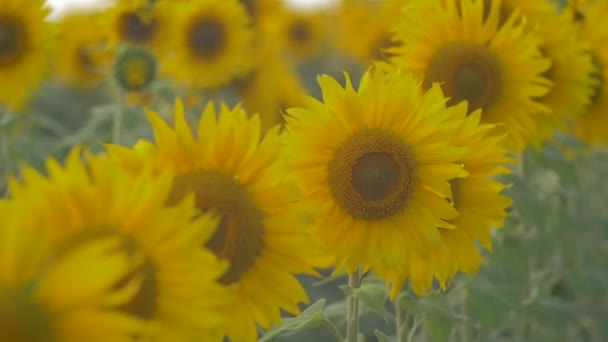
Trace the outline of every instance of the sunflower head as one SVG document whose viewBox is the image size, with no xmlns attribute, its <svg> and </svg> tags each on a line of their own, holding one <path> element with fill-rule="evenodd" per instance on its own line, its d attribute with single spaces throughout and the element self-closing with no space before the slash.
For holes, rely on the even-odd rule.
<svg viewBox="0 0 608 342">
<path fill-rule="evenodd" d="M 91 86 L 102 80 L 107 75 L 111 62 L 112 54 L 112 50 L 106 47 L 107 37 L 100 22 L 98 13 L 94 12 L 72 12 L 61 18 L 59 22 L 59 28 L 61 36 L 60 47 L 62 54 L 58 56 L 57 71 L 59 77 L 63 80 L 71 84 L 81 86 Z"/>
<path fill-rule="evenodd" d="M 161 52 L 168 37 L 165 33 L 167 32 L 167 14 L 170 9 L 168 1 L 134 0 L 127 1 L 118 1 L 114 6 L 107 9 L 106 22 L 111 47 L 115 47 L 123 43 L 143 46 L 156 52 Z"/>
<path fill-rule="evenodd" d="M 306 205 L 317 208 L 317 233 L 336 256 L 351 272 L 360 267 L 369 268 L 383 275 L 404 270 L 409 254 L 426 258 L 440 242 L 440 230 L 455 228 L 449 221 L 458 215 L 447 199 L 451 197 L 448 180 L 466 174 L 458 161 L 467 152 L 467 147 L 454 146 L 451 142 L 455 134 L 455 114 L 464 116 L 466 109 L 461 106 L 447 108 L 445 99 L 438 85 L 433 85 L 427 92 L 411 75 L 399 72 L 389 73 L 371 70 L 365 73 L 358 88 L 354 89 L 348 76 L 344 87 L 328 76 L 319 77 L 319 82 L 323 95 L 323 102 L 310 98 L 306 103 L 306 108 L 288 109 L 287 126 L 288 133 L 285 154 L 293 174 L 307 194 Z"/>
<path fill-rule="evenodd" d="M 278 41 L 282 49 L 287 55 L 300 61 L 318 57 L 325 42 L 327 18 L 324 12 L 318 11 L 298 11 L 285 9 L 281 15 L 277 14 L 274 20 L 268 26 L 269 36 Z"/>
<path fill-rule="evenodd" d="M 217 1 L 209 0 L 189 2 L 177 5 L 177 11 L 174 17 L 172 46 L 170 58 L 164 59 L 166 72 L 176 78 L 179 82 L 205 88 L 221 86 L 233 78 L 241 76 L 250 70 L 252 66 L 251 60 L 253 32 L 250 26 L 249 18 L 243 6 L 236 0 Z"/>
<path fill-rule="evenodd" d="M 54 40 L 54 27 L 45 20 L 50 11 L 40 0 L 32 1 L 9 1 L 3 4 L 0 10 L 0 82 L 5 88 L 0 87 L 0 103 L 18 110 L 22 109 L 25 102 L 45 76 L 50 66 L 51 61 L 48 57 L 52 51 Z"/>
<path fill-rule="evenodd" d="M 10 184 L 11 202 L 19 226 L 30 231 L 41 231 L 50 237 L 50 254 L 57 259 L 69 254 L 87 244 L 109 239 L 115 242 L 113 248 L 130 258 L 121 277 L 110 279 L 110 285 L 126 289 L 127 293 L 111 301 L 102 297 L 86 297 L 93 304 L 108 306 L 117 312 L 111 327 L 102 321 L 94 331 L 102 336 L 118 332 L 122 329 L 130 329 L 130 322 L 146 323 L 147 329 L 136 334 L 143 338 L 148 337 L 160 340 L 199 338 L 204 339 L 219 338 L 225 317 L 218 309 L 232 302 L 232 294 L 217 281 L 228 266 L 201 245 L 205 245 L 217 227 L 218 218 L 211 213 L 200 216 L 190 195 L 167 206 L 173 178 L 172 167 L 166 168 L 161 172 L 152 172 L 151 167 L 145 167 L 136 173 L 127 172 L 106 155 L 93 155 L 86 153 L 83 161 L 79 148 L 71 152 L 63 166 L 53 159 L 47 161 L 47 177 L 29 167 L 23 170 L 23 181 L 12 180 Z M 91 316 L 84 323 L 94 326 L 103 317 Z M 72 329 L 80 329 L 77 323 Z M 80 340 L 88 340 L 84 334 Z M 98 332 L 106 327 L 108 331 Z M 94 267 L 96 273 L 102 271 Z"/>
<path fill-rule="evenodd" d="M 147 49 L 133 46 L 126 48 L 119 52 L 113 66 L 113 75 L 116 82 L 121 89 L 128 92 L 142 90 L 148 87 L 156 80 L 157 68 L 156 58 Z"/>
<path fill-rule="evenodd" d="M 158 114 L 148 111 L 148 116 L 153 126 L 156 144 L 143 140 L 132 149 L 113 145 L 107 147 L 111 155 L 127 169 L 138 170 L 148 159 L 160 170 L 170 165 L 176 168 L 168 203 L 180 200 L 191 193 L 200 212 L 214 210 L 222 216 L 219 228 L 206 245 L 216 256 L 229 262 L 230 267 L 221 279 L 239 299 L 234 305 L 226 307 L 234 319 L 226 329 L 227 336 L 236 341 L 256 341 L 255 323 L 267 329 L 281 320 L 279 309 L 295 314 L 299 312 L 298 303 L 309 301 L 306 294 L 294 274 L 315 274 L 314 266 L 329 266 L 329 261 L 322 246 L 312 234 L 309 217 L 294 205 L 299 199 L 299 191 L 286 176 L 286 170 L 279 157 L 283 139 L 277 126 L 270 130 L 262 137 L 259 118 L 256 114 L 250 118 L 240 107 L 230 108 L 222 104 L 219 113 L 211 103 L 206 107 L 198 123 L 195 135 L 185 117 L 182 104 L 177 102 L 174 114 L 174 127 L 169 126 Z"/>
<path fill-rule="evenodd" d="M 427 89 L 435 83 L 439 83 L 452 105 L 466 100 L 469 105 L 469 112 L 483 109 L 483 121 L 490 123 L 500 123 L 496 133 L 509 132 L 510 136 L 507 142 L 513 150 L 522 150 L 530 144 L 539 144 L 542 138 L 539 125 L 550 116 L 550 109 L 536 100 L 548 93 L 551 82 L 541 74 L 549 69 L 551 63 L 548 58 L 542 58 L 536 36 L 526 29 L 525 21 L 521 20 L 518 11 L 511 13 L 505 23 L 501 23 L 501 1 L 488 2 L 468 0 L 452 1 L 438 0 L 428 1 L 416 0 L 408 3 L 404 8 L 402 20 L 397 30 L 397 37 L 407 44 L 390 50 L 395 55 L 390 59 L 394 65 L 414 73 Z M 428 39 L 428 32 L 433 32 L 433 39 Z"/>
</svg>

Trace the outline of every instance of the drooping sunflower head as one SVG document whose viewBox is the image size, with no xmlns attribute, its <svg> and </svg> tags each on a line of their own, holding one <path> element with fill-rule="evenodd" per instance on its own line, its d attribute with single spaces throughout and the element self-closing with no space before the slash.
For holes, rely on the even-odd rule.
<svg viewBox="0 0 608 342">
<path fill-rule="evenodd" d="M 463 0 L 456 2 L 440 0 L 427 1 L 413 0 L 404 8 L 403 15 L 397 34 L 406 45 L 390 50 L 396 55 L 390 60 L 397 66 L 414 73 L 427 89 L 438 81 L 452 105 L 467 100 L 470 112 L 482 108 L 484 122 L 500 123 L 500 130 L 510 132 L 509 143 L 514 150 L 520 150 L 532 143 L 537 143 L 542 139 L 537 125 L 549 115 L 550 110 L 535 100 L 547 94 L 551 83 L 541 74 L 550 68 L 550 60 L 541 57 L 537 41 L 534 35 L 525 30 L 524 22 L 519 20 L 518 11 L 514 12 L 503 25 L 499 27 L 500 1 L 491 1 L 487 18 L 483 18 L 487 4 L 483 1 Z M 433 40 L 428 38 L 431 31 Z"/>
<path fill-rule="evenodd" d="M 294 275 L 300 273 L 315 274 L 314 266 L 328 266 L 322 247 L 313 236 L 305 216 L 293 205 L 299 198 L 297 190 L 286 178 L 286 170 L 279 157 L 282 140 L 278 127 L 269 130 L 262 139 L 259 118 L 256 114 L 250 118 L 239 106 L 231 109 L 223 105 L 217 114 L 212 103 L 208 104 L 198 123 L 195 136 L 186 120 L 181 102 L 176 102 L 174 129 L 155 113 L 147 112 L 154 130 L 156 144 L 143 140 L 132 149 L 112 145 L 107 147 L 111 155 L 127 169 L 137 170 L 149 159 L 160 169 L 170 166 L 177 168 L 168 202 L 180 201 L 185 195 L 194 194 L 196 208 L 203 212 L 214 210 L 221 214 L 221 222 L 218 230 L 205 245 L 219 257 L 229 262 L 230 266 L 220 281 L 230 287 L 238 299 L 236 304 L 226 307 L 232 318 L 231 324 L 226 327 L 226 333 L 233 341 L 256 341 L 256 323 L 267 329 L 281 320 L 280 309 L 295 314 L 299 312 L 298 303 L 307 302 L 307 295 Z"/>
<path fill-rule="evenodd" d="M 580 20 L 578 24 L 579 34 L 579 39 L 589 47 L 589 54 L 594 68 L 590 74 L 593 80 L 593 87 L 590 104 L 586 107 L 584 112 L 580 117 L 574 128 L 575 134 L 580 138 L 591 143 L 608 144 L 608 119 L 605 114 L 608 107 L 608 67 L 608 50 L 605 43 L 608 39 L 608 29 L 602 24 L 608 11 L 608 4 L 602 1 L 591 1 L 579 7 L 580 15 Z"/>
<path fill-rule="evenodd" d="M 119 51 L 113 66 L 113 73 L 114 79 L 118 85 L 123 91 L 130 92 L 134 92 L 139 91 L 148 87 L 156 80 L 157 70 L 157 65 L 156 58 L 149 51 L 144 48 L 133 46 Z"/>
<path fill-rule="evenodd" d="M 232 302 L 232 294 L 217 282 L 227 265 L 201 246 L 206 243 L 217 227 L 218 217 L 200 216 L 191 196 L 166 207 L 173 178 L 171 167 L 161 172 L 151 172 L 149 166 L 136 173 L 127 172 L 105 155 L 87 155 L 83 162 L 78 148 L 70 152 L 64 167 L 51 158 L 47 162 L 47 177 L 29 167 L 23 170 L 23 181 L 12 180 L 10 184 L 12 211 L 16 214 L 17 225 L 29 231 L 48 233 L 52 258 L 60 258 L 88 244 L 107 239 L 115 241 L 114 248 L 129 256 L 129 262 L 120 278 L 110 278 L 116 287 L 127 287 L 127 293 L 112 300 L 87 296 L 87 300 L 101 308 L 115 310 L 113 320 L 95 327 L 96 322 L 104 317 L 84 316 L 84 323 L 102 335 L 84 337 L 116 336 L 120 329 L 127 330 L 123 336 L 130 336 L 134 321 L 146 327 L 135 334 L 158 340 L 168 340 L 197 338 L 217 340 L 221 335 L 220 327 L 226 318 L 218 309 Z M 108 331 L 98 332 L 112 321 Z M 78 324 L 74 324 L 73 330 L 82 329 Z M 91 268 L 92 272 L 103 272 L 97 268 Z M 81 282 L 73 286 L 83 286 Z"/>
<path fill-rule="evenodd" d="M 84 87 L 91 86 L 102 80 L 108 74 L 112 56 L 112 50 L 106 47 L 107 37 L 100 22 L 98 13 L 94 12 L 74 12 L 68 14 L 60 19 L 59 28 L 61 37 L 59 50 L 62 52 L 58 57 L 57 68 L 56 72 L 61 79 L 70 84 Z"/>
<path fill-rule="evenodd" d="M 0 87 L 0 104 L 9 106 L 13 109 L 20 110 L 28 98 L 36 91 L 37 87 L 46 75 L 52 62 L 50 57 L 53 47 L 54 39 L 54 29 L 46 20 L 49 10 L 41 0 L 26 1 L 22 0 L 9 0 L 2 3 L 0 10 L 0 82 L 5 88 Z"/>
<path fill-rule="evenodd" d="M 202 0 L 179 4 L 173 19 L 173 27 L 171 56 L 165 60 L 167 73 L 174 77 L 178 82 L 206 88 L 218 87 L 223 85 L 233 78 L 241 76 L 248 72 L 253 66 L 250 57 L 253 51 L 253 33 L 248 16 L 243 6 L 236 0 L 217 1 L 211 0 Z"/>
<path fill-rule="evenodd" d="M 448 221 L 456 217 L 457 213 L 447 200 L 451 195 L 448 180 L 463 174 L 459 161 L 466 152 L 466 148 L 454 146 L 450 143 L 455 133 L 453 122 L 446 122 L 458 111 L 466 110 L 461 106 L 446 108 L 446 100 L 437 84 L 426 92 L 410 74 L 367 71 L 356 91 L 347 77 L 345 88 L 328 76 L 319 77 L 319 81 L 323 94 L 323 103 L 311 98 L 304 108 L 288 109 L 287 124 L 288 133 L 285 154 L 293 174 L 307 194 L 306 204 L 321 210 L 316 216 L 318 222 L 317 233 L 340 261 L 352 272 L 359 267 L 368 267 L 381 274 L 403 271 L 406 264 L 408 252 L 425 258 L 440 241 L 440 229 L 454 229 Z"/>
</svg>

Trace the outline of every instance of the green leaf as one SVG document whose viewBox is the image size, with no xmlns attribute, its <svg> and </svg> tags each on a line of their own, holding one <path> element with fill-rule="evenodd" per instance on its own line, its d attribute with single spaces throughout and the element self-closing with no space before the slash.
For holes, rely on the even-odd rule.
<svg viewBox="0 0 608 342">
<path fill-rule="evenodd" d="M 312 304 L 297 317 L 284 319 L 281 325 L 275 326 L 270 329 L 260 338 L 259 342 L 269 341 L 281 334 L 287 332 L 296 332 L 301 331 L 315 327 L 324 320 L 323 310 L 327 299 L 323 298 Z"/>
<path fill-rule="evenodd" d="M 386 335 L 382 332 L 376 329 L 374 332 L 377 338 L 378 342 L 396 342 L 396 341 L 395 337 L 390 337 Z"/>
<path fill-rule="evenodd" d="M 356 289 L 355 294 L 365 305 L 368 309 L 386 319 L 390 317 L 389 313 L 386 309 L 387 294 L 385 282 L 377 277 L 367 276 L 363 281 L 360 288 Z"/>
</svg>

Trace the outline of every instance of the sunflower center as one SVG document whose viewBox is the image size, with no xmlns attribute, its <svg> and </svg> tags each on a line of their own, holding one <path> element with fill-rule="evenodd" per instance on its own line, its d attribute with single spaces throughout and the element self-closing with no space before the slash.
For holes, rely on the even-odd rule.
<svg viewBox="0 0 608 342">
<path fill-rule="evenodd" d="M 310 39 L 311 35 L 310 29 L 308 25 L 305 21 L 301 20 L 297 20 L 293 22 L 289 30 L 289 34 L 293 42 L 297 44 L 302 44 L 306 42 Z"/>
<path fill-rule="evenodd" d="M 415 176 L 414 171 L 415 166 L 407 148 L 400 139 L 389 132 L 378 129 L 370 129 L 356 133 L 346 140 L 336 151 L 328 167 L 329 174 L 328 181 L 333 198 L 343 210 L 350 214 L 353 218 L 367 220 L 378 220 L 394 215 L 406 206 L 413 190 Z"/>
<path fill-rule="evenodd" d="M 57 250 L 57 256 L 59 257 L 82 244 L 103 238 L 118 236 L 121 240 L 121 250 L 129 255 L 133 261 L 132 268 L 113 286 L 117 289 L 122 288 L 132 281 L 133 277 L 139 276 L 143 277 L 141 285 L 137 292 L 125 303 L 118 309 L 143 319 L 151 319 L 157 311 L 157 300 L 159 293 L 157 278 L 158 271 L 155 265 L 150 258 L 141 255 L 143 251 L 132 237 L 118 231 L 116 227 L 110 226 L 99 226 L 101 227 L 87 229 L 66 238 L 61 241 Z"/>
<path fill-rule="evenodd" d="M 191 51 L 200 58 L 207 59 L 211 59 L 217 57 L 223 49 L 223 48 L 226 43 L 226 30 L 222 23 L 213 18 L 203 18 L 192 25 L 190 29 L 188 38 Z"/>
<path fill-rule="evenodd" d="M 500 91 L 500 68 L 495 56 L 489 50 L 486 46 L 459 42 L 447 45 L 439 49 L 432 58 L 427 69 L 424 84 L 427 89 L 435 82 L 440 82 L 445 95 L 449 98 L 448 105 L 454 105 L 466 100 L 469 105 L 469 112 L 482 108 L 484 110 L 490 107 L 497 101 Z"/>
<path fill-rule="evenodd" d="M 3 288 L 0 291 L 0 330 L 5 341 L 23 341 L 40 342 L 55 341 L 51 318 L 42 306 L 32 301 L 27 291 Z"/>
<path fill-rule="evenodd" d="M 156 31 L 156 20 L 145 21 L 142 17 L 140 13 L 134 12 L 130 12 L 122 15 L 120 22 L 120 30 L 125 41 L 140 44 L 148 43 L 153 37 Z"/>
<path fill-rule="evenodd" d="M 25 44 L 26 34 L 22 23 L 18 19 L 10 17 L 0 17 L 0 67 L 12 64 L 18 61 L 23 55 L 25 51 Z"/>
<path fill-rule="evenodd" d="M 223 284 L 231 284 L 239 281 L 244 273 L 252 267 L 264 248 L 264 229 L 263 225 L 264 215 L 257 207 L 253 199 L 243 186 L 228 175 L 215 171 L 201 171 L 184 174 L 176 177 L 168 204 L 175 204 L 191 191 L 194 193 L 197 207 L 203 212 L 213 210 L 219 213 L 222 218 L 219 226 L 211 239 L 207 242 L 206 247 L 213 251 L 218 257 L 229 261 L 230 267 L 220 280 Z"/>
</svg>

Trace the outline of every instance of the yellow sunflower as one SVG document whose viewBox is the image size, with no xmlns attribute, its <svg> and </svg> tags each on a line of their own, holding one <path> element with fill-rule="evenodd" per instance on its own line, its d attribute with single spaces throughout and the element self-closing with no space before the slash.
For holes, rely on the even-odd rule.
<svg viewBox="0 0 608 342">
<path fill-rule="evenodd" d="M 440 229 L 441 245 L 425 258 L 411 254 L 406 267 L 406 272 L 395 273 L 391 296 L 395 299 L 406 280 L 410 277 L 412 289 L 419 295 L 432 288 L 434 277 L 442 288 L 445 289 L 447 283 L 460 271 L 471 274 L 476 273 L 484 261 L 477 246 L 478 242 L 485 250 L 492 250 L 491 228 L 502 228 L 507 209 L 513 202 L 501 193 L 506 186 L 492 178 L 498 174 L 511 172 L 504 166 L 514 161 L 506 156 L 506 151 L 501 142 L 505 136 L 498 137 L 488 134 L 494 129 L 493 125 L 480 124 L 481 111 L 477 110 L 466 117 L 456 118 L 460 128 L 452 143 L 457 146 L 468 147 L 470 151 L 459 160 L 469 174 L 465 177 L 455 178 L 450 181 L 453 196 L 451 200 L 459 215 L 450 221 L 457 229 Z M 465 107 L 460 114 L 469 112 Z M 458 105 L 467 107 L 465 102 Z"/>
<path fill-rule="evenodd" d="M 173 29 L 171 44 L 171 54 L 164 59 L 166 73 L 182 84 L 206 88 L 220 87 L 233 78 L 245 75 L 252 67 L 251 56 L 253 52 L 253 33 L 248 16 L 243 6 L 236 0 L 217 1 L 213 0 L 201 0 L 176 4 L 177 10 L 171 25 Z"/>
<path fill-rule="evenodd" d="M 56 72 L 61 79 L 72 85 L 88 87 L 94 85 L 104 79 L 109 73 L 109 67 L 112 57 L 112 50 L 106 48 L 107 37 L 99 20 L 99 14 L 94 12 L 73 12 L 61 18 L 59 22 L 60 38 L 60 43 L 59 50 L 61 53 L 58 57 Z"/>
<path fill-rule="evenodd" d="M 493 3 L 499 4 L 499 27 L 506 23 L 514 12 L 520 11 L 524 15 L 520 19 L 526 18 L 526 20 L 530 21 L 533 27 L 540 24 L 538 21 L 557 14 L 558 9 L 554 1 L 548 0 L 483 0 L 484 4 L 484 10 L 483 14 L 486 19 L 489 17 L 490 9 Z M 443 0 L 446 1 L 454 1 L 452 0 Z M 461 0 L 455 0 L 458 2 Z"/>
<path fill-rule="evenodd" d="M 376 1 L 343 1 L 340 6 L 337 20 L 338 26 L 337 35 L 335 43 L 338 50 L 362 64 L 367 65 L 374 61 L 386 59 L 391 55 L 386 50 L 399 43 L 393 39 L 394 33 L 392 32 L 393 28 L 397 23 L 399 18 L 399 7 L 401 3 L 395 4 L 399 1 L 374 2 Z"/>
<path fill-rule="evenodd" d="M 608 117 L 606 113 L 608 110 L 608 82 L 604 81 L 608 79 L 608 47 L 606 43 L 608 40 L 608 27 L 603 24 L 608 11 L 608 4 L 604 1 L 595 1 L 579 6 L 580 19 L 579 26 L 579 39 L 589 46 L 591 58 L 594 65 L 592 76 L 594 80 L 594 87 L 591 102 L 580 117 L 575 126 L 574 131 L 579 138 L 591 143 L 608 144 Z"/>
<path fill-rule="evenodd" d="M 284 116 L 286 108 L 302 106 L 307 92 L 293 66 L 279 53 L 273 50 L 260 48 L 258 52 L 258 60 L 256 68 L 247 76 L 231 83 L 237 92 L 245 110 L 249 113 L 255 113 L 260 115 L 262 131 L 265 132 L 275 126 L 284 124 Z"/>
<path fill-rule="evenodd" d="M 500 1 L 491 2 L 487 19 L 484 15 L 485 1 L 464 0 L 442 4 L 443 0 L 411 0 L 403 10 L 403 17 L 397 32 L 404 45 L 390 50 L 396 55 L 390 61 L 407 71 L 412 71 L 428 90 L 434 82 L 439 82 L 451 105 L 464 101 L 469 102 L 469 110 L 483 109 L 482 121 L 492 123 L 500 123 L 498 132 L 509 131 L 509 145 L 516 151 L 524 149 L 531 143 L 539 143 L 541 139 L 538 124 L 550 116 L 550 109 L 535 100 L 546 95 L 551 84 L 542 74 L 549 69 L 551 61 L 541 56 L 536 37 L 525 30 L 524 23 L 515 11 L 503 25 L 499 27 Z"/>
<path fill-rule="evenodd" d="M 318 223 L 317 234 L 336 255 L 339 267 L 343 265 L 352 273 L 360 267 L 368 268 L 382 275 L 404 272 L 409 253 L 425 258 L 441 243 L 440 230 L 456 228 L 448 221 L 456 218 L 457 212 L 447 199 L 451 196 L 448 180 L 467 174 L 459 162 L 468 149 L 451 145 L 457 126 L 452 122 L 457 112 L 465 110 L 462 106 L 446 108 L 446 101 L 439 87 L 435 86 L 425 92 L 410 74 L 367 71 L 364 75 L 356 91 L 347 76 L 345 88 L 328 76 L 319 77 L 319 82 L 323 95 L 323 103 L 310 97 L 305 108 L 288 109 L 285 154 L 294 177 L 307 192 L 306 205 L 319 211 L 314 213 Z"/>
<path fill-rule="evenodd" d="M 248 118 L 247 114 L 238 107 L 231 110 L 223 104 L 218 117 L 212 103 L 208 104 L 198 124 L 198 130 L 195 137 L 185 119 L 182 104 L 178 101 L 176 105 L 174 130 L 154 112 L 147 112 L 154 130 L 156 145 L 143 140 L 132 149 L 114 145 L 107 147 L 111 155 L 127 169 L 138 170 L 149 159 L 160 169 L 174 166 L 176 171 L 169 203 L 179 200 L 188 193 L 194 193 L 197 207 L 203 211 L 214 209 L 222 214 L 221 226 L 206 245 L 220 257 L 230 262 L 230 267 L 221 279 L 238 298 L 236 304 L 226 307 L 231 316 L 231 322 L 226 327 L 228 337 L 233 341 L 256 341 L 256 323 L 266 329 L 281 320 L 280 309 L 295 314 L 299 313 L 298 303 L 309 302 L 306 293 L 296 278 L 295 274 L 315 274 L 314 266 L 328 266 L 321 245 L 312 234 L 312 229 L 300 212 L 293 207 L 299 197 L 295 187 L 286 179 L 286 170 L 278 156 L 283 142 L 277 126 L 262 138 L 259 117 Z"/>
<path fill-rule="evenodd" d="M 130 336 L 142 334 L 146 329 L 144 323 L 121 312 L 117 307 L 126 304 L 134 293 L 138 285 L 137 278 L 127 281 L 133 257 L 126 251 L 120 249 L 120 241 L 113 237 L 105 237 L 83 243 L 60 256 L 52 256 L 49 238 L 46 231 L 31 230 L 21 225 L 21 218 L 13 213 L 9 204 L 2 203 L 0 211 L 3 218 L 0 233 L 0 325 L 4 341 L 56 341 L 60 342 L 77 341 L 126 341 Z"/>
<path fill-rule="evenodd" d="M 158 54 L 164 51 L 165 45 L 170 38 L 168 35 L 169 15 L 172 5 L 163 0 L 159 1 L 143 0 L 120 0 L 112 7 L 106 8 L 106 22 L 109 39 L 109 45 L 113 48 L 122 43 L 137 45 L 143 46 Z"/>
<path fill-rule="evenodd" d="M 326 15 L 323 11 L 315 10 L 302 10 L 284 9 L 282 13 L 276 15 L 274 19 L 268 24 L 269 37 L 277 41 L 280 47 L 286 55 L 299 61 L 307 61 L 320 56 L 327 38 L 328 24 Z"/>
<path fill-rule="evenodd" d="M 195 340 L 222 341 L 219 328 L 227 317 L 217 310 L 231 302 L 232 297 L 228 289 L 217 282 L 228 266 L 200 245 L 206 243 L 214 232 L 218 222 L 217 218 L 199 215 L 191 196 L 181 201 L 173 201 L 174 206 L 165 207 L 170 195 L 173 177 L 170 167 L 161 173 L 150 172 L 150 168 L 144 168 L 137 175 L 126 172 L 106 155 L 93 156 L 87 153 L 86 162 L 81 161 L 80 149 L 76 148 L 70 153 L 64 167 L 51 158 L 47 162 L 47 177 L 29 167 L 22 170 L 23 181 L 11 180 L 10 185 L 12 211 L 16 213 L 16 225 L 32 232 L 39 231 L 50 236 L 52 254 L 58 257 L 76 250 L 84 244 L 110 237 L 118 241 L 119 249 L 127 252 L 132 258 L 127 275 L 115 282 L 117 286 L 132 281 L 131 297 L 111 306 L 121 314 L 111 322 L 104 320 L 99 324 L 115 325 L 114 330 L 129 327 L 134 320 L 146 322 L 145 338 L 156 341 Z M 89 267 L 93 265 L 77 263 L 73 266 Z M 89 318 L 93 324 L 95 320 L 93 316 Z"/>
<path fill-rule="evenodd" d="M 51 55 L 55 38 L 53 27 L 46 20 L 49 11 L 42 0 L 5 0 L 0 7 L 0 105 L 5 105 L 14 110 L 21 110 L 26 101 L 35 91 L 46 75 L 52 62 Z"/>
<path fill-rule="evenodd" d="M 552 114 L 544 125 L 540 126 L 547 138 L 551 137 L 552 130 L 569 131 L 577 118 L 581 115 L 590 104 L 596 82 L 593 77 L 594 66 L 587 46 L 578 39 L 577 32 L 573 24 L 573 17 L 571 11 L 565 11 L 558 15 L 555 15 L 539 22 L 539 34 L 541 38 L 540 49 L 544 56 L 552 60 L 551 68 L 542 74 L 554 84 L 549 92 L 538 101 L 551 108 Z"/>
</svg>

